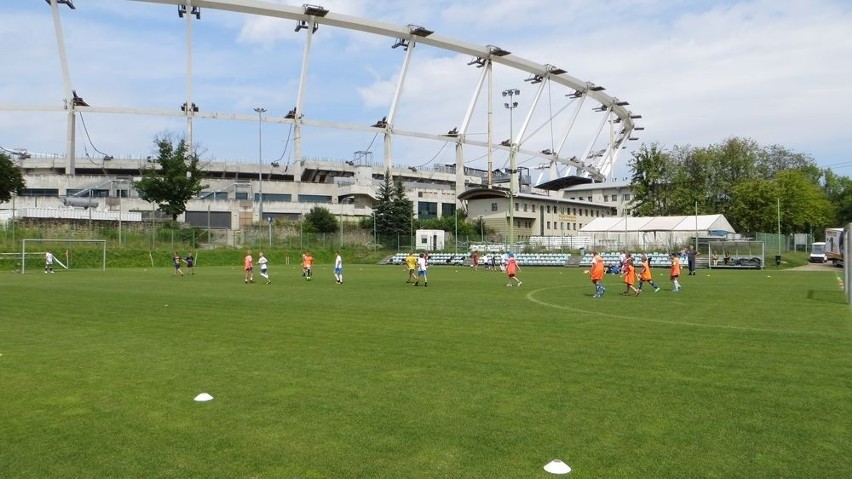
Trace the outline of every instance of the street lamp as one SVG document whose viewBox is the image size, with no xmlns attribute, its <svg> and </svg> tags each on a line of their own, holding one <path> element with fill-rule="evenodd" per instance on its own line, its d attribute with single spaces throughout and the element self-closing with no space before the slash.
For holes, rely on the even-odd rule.
<svg viewBox="0 0 852 479">
<path fill-rule="evenodd" d="M 513 138 L 513 110 L 518 106 L 518 102 L 514 101 L 514 97 L 520 94 L 520 89 L 513 88 L 502 91 L 502 97 L 508 97 L 508 102 L 504 103 L 504 107 L 508 109 L 510 113 L 510 131 L 509 144 L 510 150 L 509 155 L 510 163 L 509 172 L 510 176 L 509 191 L 509 248 L 510 252 L 514 247 L 514 205 L 515 185 L 517 169 L 516 166 L 516 154 L 517 146 Z"/>
<path fill-rule="evenodd" d="M 263 221 L 263 177 L 262 170 L 263 166 L 262 159 L 262 114 L 268 111 L 262 107 L 258 107 L 253 110 L 258 113 L 258 154 L 259 176 L 259 221 Z"/>
</svg>

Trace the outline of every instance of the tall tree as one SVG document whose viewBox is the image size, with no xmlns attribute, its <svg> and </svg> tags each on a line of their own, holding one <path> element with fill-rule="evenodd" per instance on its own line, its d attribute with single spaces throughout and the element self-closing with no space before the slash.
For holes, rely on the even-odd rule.
<svg viewBox="0 0 852 479">
<path fill-rule="evenodd" d="M 833 221 L 832 226 L 839 226 L 852 222 L 852 180 L 848 177 L 836 175 L 831 169 L 827 169 L 822 172 L 824 183 L 823 189 L 827 198 L 837 209 L 837 214 Z"/>
<path fill-rule="evenodd" d="M 142 179 L 134 183 L 134 187 L 139 193 L 141 198 L 151 203 L 156 203 L 159 210 L 171 215 L 174 222 L 186 209 L 186 203 L 191 199 L 197 196 L 200 191 L 208 186 L 201 184 L 201 173 L 198 156 L 189 151 L 185 140 L 180 140 L 175 148 L 170 139 L 160 138 L 155 141 L 159 154 L 156 162 L 157 166 L 148 168 L 143 171 Z"/>
<path fill-rule="evenodd" d="M 776 221 L 777 201 L 779 197 L 778 185 L 774 181 L 766 179 L 754 179 L 742 181 L 734 187 L 733 196 L 727 217 L 734 229 L 740 232 L 763 232 L 775 230 Z"/>
<path fill-rule="evenodd" d="M 20 194 L 25 187 L 25 181 L 19 167 L 15 165 L 10 156 L 6 153 L 0 152 L 0 203 L 10 202 L 12 193 Z"/>
<path fill-rule="evenodd" d="M 836 215 L 836 208 L 826 197 L 819 185 L 812 181 L 806 171 L 796 169 L 779 172 L 775 179 L 780 195 L 782 233 L 788 233 L 817 231 L 831 225 Z"/>
<path fill-rule="evenodd" d="M 815 165 L 813 158 L 809 155 L 792 151 L 780 145 L 772 145 L 763 148 L 758 154 L 756 167 L 760 176 L 766 178 L 775 178 L 778 173 L 787 170 L 801 170 L 807 172 L 813 181 L 817 181 L 822 172 Z"/>
<path fill-rule="evenodd" d="M 393 191 L 391 199 L 391 214 L 386 223 L 388 234 L 408 237 L 411 227 L 413 216 L 413 202 L 407 198 L 403 184 L 399 178 L 395 178 Z"/>
<path fill-rule="evenodd" d="M 638 152 L 634 152 L 630 164 L 633 174 L 631 182 L 631 187 L 633 192 L 632 209 L 634 215 L 639 216 L 667 215 L 669 199 L 667 192 L 671 186 L 671 175 L 673 167 L 671 156 L 668 152 L 662 150 L 656 142 L 648 146 L 642 144 Z"/>
<path fill-rule="evenodd" d="M 389 237 L 408 236 L 413 221 L 412 202 L 406 198 L 404 186 L 399 178 L 393 179 L 387 170 L 384 179 L 379 186 L 377 194 L 377 200 L 374 210 L 377 233 L 381 237 Z"/>
</svg>

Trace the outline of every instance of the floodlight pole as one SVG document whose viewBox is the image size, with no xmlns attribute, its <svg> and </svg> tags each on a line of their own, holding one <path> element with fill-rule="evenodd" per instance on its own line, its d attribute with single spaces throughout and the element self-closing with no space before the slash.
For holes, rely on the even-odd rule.
<svg viewBox="0 0 852 479">
<path fill-rule="evenodd" d="M 454 210 L 455 233 L 455 254 L 458 254 L 458 214 L 457 210 L 458 209 Z"/>
<path fill-rule="evenodd" d="M 263 175 L 262 171 L 263 167 L 262 160 L 262 114 L 268 110 L 262 107 L 258 107 L 253 110 L 258 113 L 258 151 L 259 173 L 259 204 L 258 208 L 259 216 L 259 221 L 263 222 Z"/>
<path fill-rule="evenodd" d="M 520 95 L 520 90 L 516 88 L 502 90 L 502 97 L 508 97 L 508 102 L 504 103 L 504 107 L 509 110 L 510 136 L 509 140 L 510 144 L 509 158 L 510 162 L 509 172 L 510 176 L 509 180 L 509 244 L 507 251 L 514 249 L 514 207 L 515 185 L 515 176 L 517 172 L 516 161 L 516 157 L 517 145 L 513 137 L 513 110 L 518 106 L 518 102 L 514 101 L 514 97 Z"/>
</svg>

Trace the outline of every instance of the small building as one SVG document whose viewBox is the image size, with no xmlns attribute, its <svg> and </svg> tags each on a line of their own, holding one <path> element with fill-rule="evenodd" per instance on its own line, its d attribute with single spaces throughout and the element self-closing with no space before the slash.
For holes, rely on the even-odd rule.
<svg viewBox="0 0 852 479">
<path fill-rule="evenodd" d="M 415 247 L 417 250 L 434 251 L 439 251 L 444 249 L 445 239 L 445 232 L 442 230 L 434 230 L 418 229 L 416 232 L 416 243 Z"/>
</svg>

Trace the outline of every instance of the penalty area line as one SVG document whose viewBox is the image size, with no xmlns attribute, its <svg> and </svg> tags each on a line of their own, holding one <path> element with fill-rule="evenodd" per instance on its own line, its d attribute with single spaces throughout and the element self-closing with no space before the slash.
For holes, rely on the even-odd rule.
<svg viewBox="0 0 852 479">
<path fill-rule="evenodd" d="M 602 316 L 614 320 L 639 321 L 653 323 L 706 328 L 771 333 L 775 333 L 797 335 L 825 335 L 824 333 L 808 331 L 797 331 L 747 327 L 727 325 L 709 324 L 646 318 L 640 318 L 615 314 L 593 310 L 584 309 L 567 305 L 563 305 L 551 303 L 537 299 L 533 296 L 537 293 L 549 290 L 567 288 L 563 286 L 554 286 L 529 291 L 526 295 L 527 299 L 532 302 L 547 307 L 592 315 Z"/>
</svg>

